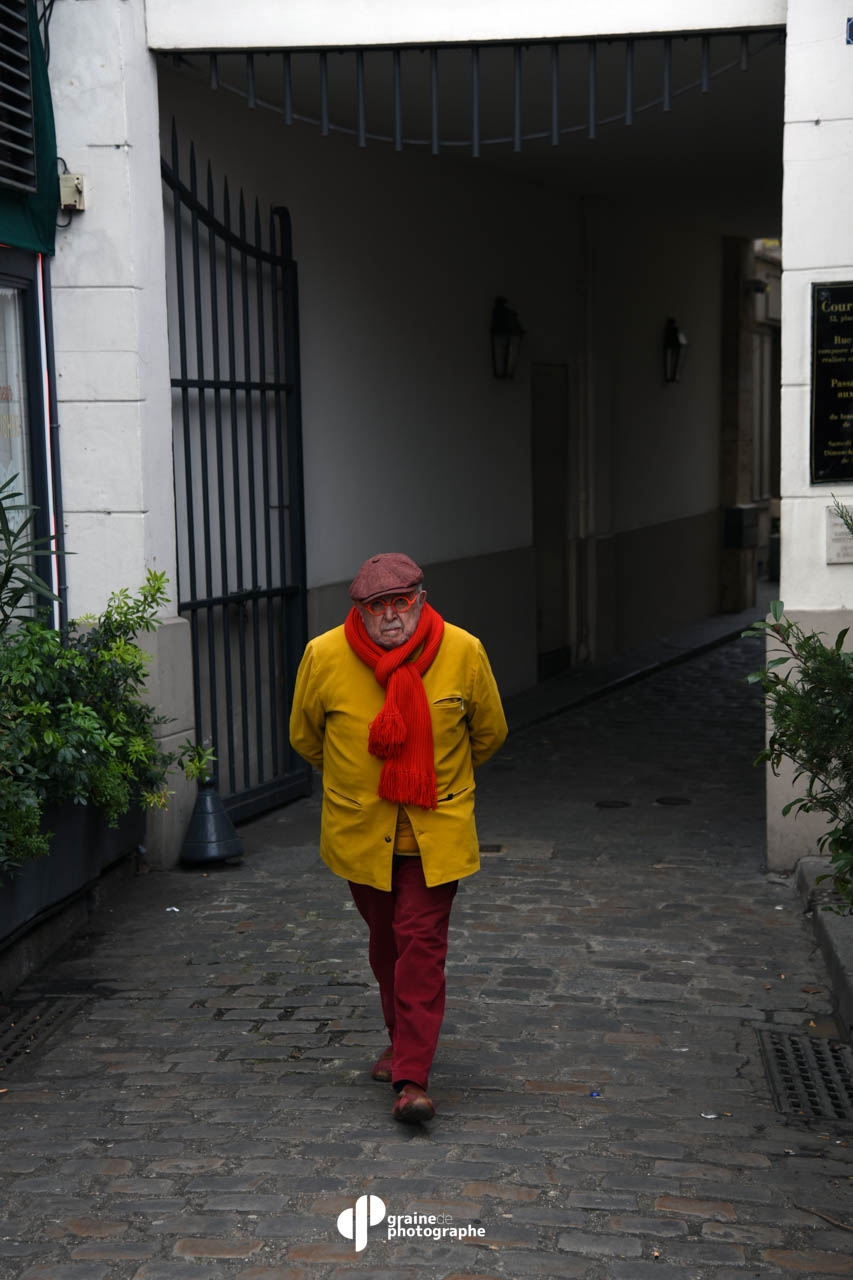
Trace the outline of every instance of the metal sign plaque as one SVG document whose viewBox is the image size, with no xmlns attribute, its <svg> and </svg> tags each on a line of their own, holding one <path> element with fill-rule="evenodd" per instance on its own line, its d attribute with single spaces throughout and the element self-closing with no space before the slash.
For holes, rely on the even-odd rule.
<svg viewBox="0 0 853 1280">
<path fill-rule="evenodd" d="M 812 386 L 811 409 L 811 483 L 827 483 L 853 479 L 853 283 L 824 283 L 812 285 Z"/>
</svg>

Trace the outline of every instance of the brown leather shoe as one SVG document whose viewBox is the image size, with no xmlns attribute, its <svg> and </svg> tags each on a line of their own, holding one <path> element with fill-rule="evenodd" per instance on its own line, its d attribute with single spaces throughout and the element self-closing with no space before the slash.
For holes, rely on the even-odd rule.
<svg viewBox="0 0 853 1280">
<path fill-rule="evenodd" d="M 435 1114 L 435 1107 L 423 1088 L 413 1083 L 406 1083 L 402 1087 L 394 1104 L 392 1112 L 393 1118 L 401 1122 L 413 1124 L 432 1119 Z"/>
<path fill-rule="evenodd" d="M 393 1050 L 391 1046 L 388 1046 L 374 1065 L 371 1071 L 371 1075 L 374 1080 L 381 1082 L 390 1082 L 392 1078 L 391 1065 Z"/>
</svg>

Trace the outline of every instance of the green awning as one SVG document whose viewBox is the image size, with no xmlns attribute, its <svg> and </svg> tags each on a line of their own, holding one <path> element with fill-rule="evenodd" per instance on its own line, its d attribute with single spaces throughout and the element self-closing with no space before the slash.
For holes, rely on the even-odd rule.
<svg viewBox="0 0 853 1280">
<path fill-rule="evenodd" d="M 16 248 L 53 254 L 56 220 L 59 204 L 59 189 L 54 121 L 47 67 L 39 32 L 33 0 L 27 0 L 34 135 L 35 143 L 36 192 L 26 192 L 0 186 L 0 243 Z"/>
</svg>

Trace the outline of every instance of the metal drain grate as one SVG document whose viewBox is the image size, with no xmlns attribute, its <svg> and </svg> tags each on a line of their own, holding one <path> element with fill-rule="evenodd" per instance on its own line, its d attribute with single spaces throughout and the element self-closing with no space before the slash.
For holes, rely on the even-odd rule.
<svg viewBox="0 0 853 1280">
<path fill-rule="evenodd" d="M 835 1120 L 853 1120 L 853 1052 L 849 1046 L 835 1040 L 763 1028 L 756 1029 L 767 1078 L 772 1090 L 776 1107 L 782 1113 L 806 1119 Z"/>
<path fill-rule="evenodd" d="M 89 1001 L 85 998 L 49 997 L 37 1000 L 27 1005 L 13 1006 L 7 1010 L 0 1023 L 0 1073 L 7 1075 L 28 1056 L 43 1048 L 47 1040 L 62 1026 L 71 1019 L 77 1016 Z"/>
</svg>

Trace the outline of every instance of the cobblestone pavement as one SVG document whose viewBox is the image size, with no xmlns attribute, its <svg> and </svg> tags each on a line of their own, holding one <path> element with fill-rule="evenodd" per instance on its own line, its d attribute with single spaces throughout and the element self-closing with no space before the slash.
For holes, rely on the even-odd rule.
<svg viewBox="0 0 853 1280">
<path fill-rule="evenodd" d="M 272 1280 L 317 1277 L 430 1280 L 548 1277 L 618 1280 L 805 1279 L 853 1275 L 850 1130 L 778 1114 L 760 1060 L 755 1027 L 832 1029 L 827 978 L 791 882 L 762 872 L 763 779 L 750 765 L 762 739 L 761 713 L 741 676 L 761 659 L 753 643 L 739 641 L 516 734 L 480 778 L 480 815 L 484 870 L 461 886 L 452 925 L 448 1013 L 431 1089 L 440 1113 L 431 1126 L 412 1130 L 390 1120 L 391 1092 L 366 1073 L 384 1038 L 361 929 L 344 884 L 323 869 L 316 855 L 316 797 L 243 828 L 250 854 L 242 868 L 140 875 L 68 951 L 28 982 L 25 995 L 85 999 L 78 1012 L 4 1078 L 0 1109 L 0 1276 L 23 1280 Z M 467 1234 L 462 1237 L 389 1233 L 390 1215 L 419 1214 Z M 386 1220 L 366 1226 L 369 1194 L 384 1202 Z"/>
</svg>

